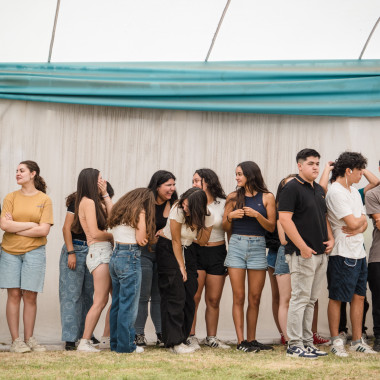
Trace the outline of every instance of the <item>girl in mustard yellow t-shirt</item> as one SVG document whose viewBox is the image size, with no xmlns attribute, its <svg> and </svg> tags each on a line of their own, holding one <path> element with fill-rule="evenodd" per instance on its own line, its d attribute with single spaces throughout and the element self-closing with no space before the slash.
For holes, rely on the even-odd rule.
<svg viewBox="0 0 380 380">
<path fill-rule="evenodd" d="M 2 243 L 0 259 L 0 288 L 7 288 L 8 296 L 6 311 L 8 324 L 12 339 L 11 352 L 46 351 L 45 347 L 39 345 L 33 336 L 37 307 L 37 293 L 43 290 L 46 262 L 45 250 L 46 238 L 53 223 L 52 201 L 46 194 L 46 184 L 40 175 L 40 169 L 34 161 L 24 161 L 19 164 L 16 173 L 17 183 L 22 186 L 20 190 L 10 193 L 4 199 L 0 222 L 1 229 L 5 231 Z M 24 303 L 23 317 L 24 323 L 24 339 L 19 338 L 19 319 L 21 298 Z"/>
</svg>

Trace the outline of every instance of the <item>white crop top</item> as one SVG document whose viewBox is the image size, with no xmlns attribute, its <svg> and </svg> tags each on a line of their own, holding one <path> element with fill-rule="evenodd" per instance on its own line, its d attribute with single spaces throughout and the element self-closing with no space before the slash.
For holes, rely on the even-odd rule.
<svg viewBox="0 0 380 380">
<path fill-rule="evenodd" d="M 197 230 L 191 230 L 191 228 L 186 226 L 185 221 L 185 217 L 183 209 L 177 207 L 177 204 L 172 206 L 169 214 L 166 225 L 163 230 L 165 237 L 172 241 L 172 237 L 170 229 L 170 220 L 176 220 L 177 222 L 182 224 L 181 231 L 181 245 L 188 246 L 192 244 L 194 239 L 196 239 L 197 234 Z M 208 227 L 212 226 L 214 221 L 213 219 L 213 215 L 209 215 L 211 216 L 206 216 L 205 221 L 205 226 Z"/>
<path fill-rule="evenodd" d="M 119 225 L 113 228 L 112 228 L 111 232 L 113 235 L 115 243 L 116 242 L 128 244 L 137 244 L 136 239 L 135 232 L 135 228 L 125 225 Z"/>
<path fill-rule="evenodd" d="M 224 241 L 225 239 L 225 232 L 222 227 L 222 223 L 223 219 L 224 211 L 226 200 L 221 198 L 216 198 L 216 200 L 210 204 L 209 203 L 208 208 L 213 217 L 214 222 L 213 225 L 212 231 L 210 237 L 209 242 L 217 242 Z"/>
</svg>

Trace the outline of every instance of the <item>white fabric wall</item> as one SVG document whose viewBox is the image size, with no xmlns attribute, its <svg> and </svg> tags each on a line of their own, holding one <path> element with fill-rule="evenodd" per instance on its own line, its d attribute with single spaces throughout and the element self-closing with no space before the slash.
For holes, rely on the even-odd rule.
<svg viewBox="0 0 380 380">
<path fill-rule="evenodd" d="M 48 195 L 53 199 L 55 224 L 48 238 L 47 251 L 47 268 L 44 293 L 38 296 L 38 311 L 35 334 L 43 342 L 56 342 L 60 340 L 60 320 L 58 294 L 59 256 L 63 240 L 61 230 L 65 216 L 65 197 L 75 189 L 77 176 L 82 168 L 97 167 L 116 190 L 115 200 L 128 191 L 139 186 L 146 186 L 153 172 L 159 169 L 171 170 L 177 177 L 177 189 L 180 194 L 191 186 L 192 175 L 195 169 L 208 166 L 217 172 L 227 193 L 235 189 L 234 171 L 237 164 L 244 160 L 255 160 L 261 168 L 269 189 L 275 193 L 279 181 L 288 174 L 296 171 L 295 155 L 302 148 L 313 147 L 321 153 L 322 167 L 329 160 L 335 159 L 339 153 L 347 149 L 360 151 L 368 157 L 370 170 L 377 172 L 378 164 L 377 144 L 380 139 L 379 119 L 361 119 L 198 112 L 166 111 L 40 103 L 0 100 L 0 199 L 17 188 L 14 171 L 21 160 L 29 159 L 37 161 L 48 186 Z M 267 279 L 262 298 L 257 333 L 258 338 L 264 340 L 278 339 L 271 312 L 271 296 L 269 279 Z M 218 335 L 225 339 L 236 339 L 231 313 L 232 299 L 230 284 L 227 278 L 222 300 Z M 10 342 L 5 316 L 6 291 L 0 290 L 0 342 Z M 326 312 L 327 302 L 325 283 L 320 302 L 319 331 L 328 336 Z M 204 306 L 202 301 L 198 315 L 197 335 L 205 337 Z M 154 331 L 150 319 L 146 330 L 149 339 L 154 339 Z M 103 316 L 95 334 L 100 337 L 103 327 Z M 367 323 L 372 333 L 372 316 L 368 313 Z M 370 243 L 370 231 L 367 235 L 367 248 Z"/>
</svg>

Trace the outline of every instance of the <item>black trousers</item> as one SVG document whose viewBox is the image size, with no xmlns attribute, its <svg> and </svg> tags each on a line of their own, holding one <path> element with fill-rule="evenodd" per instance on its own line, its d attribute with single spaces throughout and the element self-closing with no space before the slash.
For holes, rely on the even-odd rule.
<svg viewBox="0 0 380 380">
<path fill-rule="evenodd" d="M 179 266 L 174 254 L 171 241 L 160 236 L 156 246 L 157 263 L 158 267 L 158 282 L 161 299 L 161 312 L 162 336 L 166 347 L 171 347 L 185 342 L 189 335 L 193 321 L 195 312 L 195 307 L 194 296 L 198 288 L 196 258 L 196 252 L 192 245 L 184 249 L 187 275 L 187 281 L 183 282 L 182 275 L 180 271 Z"/>
<path fill-rule="evenodd" d="M 368 279 L 369 287 L 371 291 L 372 295 L 372 306 L 373 324 L 373 328 L 374 334 L 376 338 L 380 338 L 380 262 L 376 262 L 372 263 L 369 263 L 368 268 Z"/>
</svg>

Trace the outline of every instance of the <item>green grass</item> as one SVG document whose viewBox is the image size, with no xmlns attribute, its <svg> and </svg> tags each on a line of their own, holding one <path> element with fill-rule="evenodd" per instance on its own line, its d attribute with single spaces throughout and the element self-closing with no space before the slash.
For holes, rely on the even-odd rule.
<svg viewBox="0 0 380 380">
<path fill-rule="evenodd" d="M 313 361 L 302 359 L 287 358 L 283 347 L 277 346 L 274 352 L 262 352 L 255 354 L 249 354 L 237 351 L 233 349 L 226 351 L 205 348 L 193 354 L 180 356 L 168 353 L 165 349 L 150 347 L 142 354 L 119 354 L 108 352 L 104 352 L 97 354 L 90 354 L 58 351 L 39 354 L 35 353 L 25 354 L 13 354 L 6 352 L 0 352 L 0 379 L 120 379 L 137 380 L 152 379 L 156 380 L 165 379 L 223 379 L 230 380 L 253 379 L 280 379 L 284 380 L 311 379 L 369 379 L 380 379 L 380 355 L 365 356 L 361 354 L 353 354 L 348 358 L 339 358 L 331 354 L 327 357 Z"/>
</svg>

